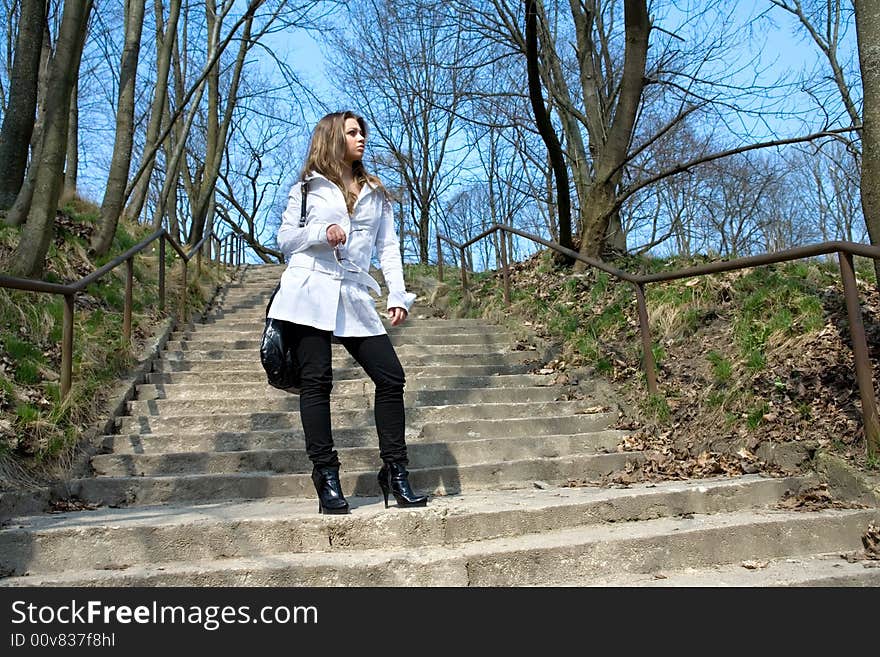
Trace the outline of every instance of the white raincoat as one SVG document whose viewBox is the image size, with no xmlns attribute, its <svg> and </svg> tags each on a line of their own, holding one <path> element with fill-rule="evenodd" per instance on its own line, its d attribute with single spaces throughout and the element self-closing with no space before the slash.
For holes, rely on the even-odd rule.
<svg viewBox="0 0 880 657">
<path fill-rule="evenodd" d="M 381 290 L 376 280 L 368 274 L 372 253 L 376 250 L 389 293 L 387 308 L 401 307 L 409 311 L 416 297 L 405 289 L 399 243 L 394 226 L 391 204 L 380 189 L 369 184 L 364 185 L 355 204 L 353 216 L 349 217 L 342 190 L 320 174 L 312 173 L 307 178 L 308 184 L 306 226 L 300 229 L 301 203 L 301 185 L 298 181 L 290 190 L 288 202 L 276 240 L 289 265 L 281 277 L 281 285 L 267 316 L 330 331 L 339 337 L 380 335 L 386 333 L 370 293 L 371 289 L 379 294 Z M 346 244 L 338 246 L 337 255 L 327 241 L 326 230 L 332 223 L 340 226 L 346 235 Z"/>
</svg>

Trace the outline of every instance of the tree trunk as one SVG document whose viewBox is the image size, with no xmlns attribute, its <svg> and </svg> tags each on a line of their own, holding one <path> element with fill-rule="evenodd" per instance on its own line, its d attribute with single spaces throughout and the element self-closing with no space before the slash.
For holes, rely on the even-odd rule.
<svg viewBox="0 0 880 657">
<path fill-rule="evenodd" d="M 43 33 L 38 80 L 37 107 L 37 117 L 33 129 L 30 148 L 31 152 L 30 160 L 31 164 L 28 166 L 25 179 L 5 220 L 8 225 L 17 226 L 24 224 L 30 211 L 31 205 L 38 168 L 37 163 L 41 160 L 46 109 L 46 97 L 49 91 L 48 86 L 49 71 L 52 58 L 52 49 L 51 38 L 47 22 L 43 27 Z"/>
<path fill-rule="evenodd" d="M 38 279 L 43 273 L 45 256 L 54 231 L 54 220 L 63 181 L 71 91 L 77 76 L 88 25 L 88 19 L 92 6 L 92 0 L 85 0 L 81 2 L 65 2 L 56 51 L 50 66 L 42 151 L 39 162 L 34 165 L 38 167 L 34 188 L 33 199 L 15 256 L 12 268 L 14 275 Z"/>
<path fill-rule="evenodd" d="M 163 6 L 162 0 L 155 0 L 157 59 L 157 76 L 143 152 L 148 161 L 146 169 L 140 177 L 131 193 L 130 201 L 126 213 L 131 220 L 136 220 L 140 217 L 147 195 L 155 163 L 155 146 L 159 136 L 166 104 L 171 55 L 176 38 L 177 26 L 181 8 L 181 0 L 171 0 L 168 23 L 162 26 Z"/>
<path fill-rule="evenodd" d="M 195 202 L 191 202 L 192 218 L 188 240 L 189 245 L 193 245 L 199 241 L 203 235 L 209 208 L 213 200 L 229 128 L 236 105 L 241 77 L 247 54 L 252 46 L 251 33 L 253 13 L 245 19 L 239 49 L 233 69 L 229 89 L 223 91 L 227 101 L 221 119 L 219 110 L 220 106 L 219 61 L 208 76 L 208 127 L 206 156 L 201 178 L 196 186 L 198 191 Z M 219 23 L 208 49 L 209 56 L 219 49 Z M 217 19 L 212 8 L 208 13 L 209 22 Z"/>
<path fill-rule="evenodd" d="M 603 247 L 609 227 L 609 220 L 616 201 L 616 185 L 612 183 L 596 183 L 587 191 L 585 207 L 580 211 L 584 224 L 580 254 L 595 259 L 601 259 L 603 252 Z M 579 262 L 575 266 L 576 271 L 582 271 L 587 266 Z"/>
<path fill-rule="evenodd" d="M 46 0 L 21 0 L 21 12 L 13 66 L 10 78 L 9 100 L 0 130 L 0 209 L 8 210 L 15 201 L 24 180 L 30 143 L 34 127 L 37 104 L 39 73 L 44 24 L 46 19 Z"/>
<path fill-rule="evenodd" d="M 535 118 L 537 128 L 547 148 L 556 182 L 558 227 L 560 244 L 567 248 L 572 248 L 572 240 L 569 179 L 561 145 L 545 108 L 541 86 L 538 57 L 537 16 L 536 0 L 525 0 L 526 14 L 526 54 L 529 96 Z"/>
<path fill-rule="evenodd" d="M 863 0 L 855 1 L 857 37 L 863 89 L 861 197 L 864 217 L 871 245 L 880 245 L 880 4 Z M 874 263 L 877 286 L 880 290 L 880 259 L 875 259 Z"/>
<path fill-rule="evenodd" d="M 607 252 L 606 238 L 614 236 L 615 231 L 609 231 L 616 206 L 617 190 L 622 168 L 626 160 L 644 87 L 644 81 L 650 26 L 646 0 L 624 0 L 625 40 L 624 67 L 612 122 L 607 132 L 607 139 L 597 149 L 594 165 L 595 172 L 594 181 L 585 199 L 586 208 L 582 208 L 583 221 L 580 250 L 581 255 L 597 259 Z M 587 266 L 579 262 L 575 266 L 575 271 L 581 271 Z M 591 148 L 595 145 L 591 134 Z M 617 231 L 617 239 L 623 235 Z"/>
<path fill-rule="evenodd" d="M 64 204 L 75 197 L 77 189 L 78 173 L 78 129 L 79 123 L 78 100 L 78 80 L 72 89 L 67 144 L 67 151 L 63 190 L 60 203 Z"/>
<path fill-rule="evenodd" d="M 428 203 L 423 203 L 420 209 L 419 226 L 419 255 L 421 264 L 429 264 L 429 243 L 430 215 L 430 211 Z"/>
<path fill-rule="evenodd" d="M 119 87 L 114 148 L 104 197 L 101 208 L 100 229 L 94 234 L 91 245 L 96 255 L 101 256 L 108 252 L 114 238 L 120 215 L 124 207 L 126 186 L 129 178 L 133 139 L 135 94 L 136 78 L 145 5 L 145 0 L 127 0 L 125 16 L 125 40 L 120 67 Z"/>
</svg>

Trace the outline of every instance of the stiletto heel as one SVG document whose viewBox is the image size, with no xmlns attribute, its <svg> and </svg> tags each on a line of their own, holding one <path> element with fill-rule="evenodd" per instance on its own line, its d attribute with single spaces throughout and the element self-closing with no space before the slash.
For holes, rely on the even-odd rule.
<svg viewBox="0 0 880 657">
<path fill-rule="evenodd" d="M 399 507 L 417 507 L 426 506 L 428 499 L 428 495 L 417 495 L 412 489 L 408 480 L 408 471 L 403 463 L 385 462 L 377 477 L 385 502 L 385 508 L 388 508 L 388 495 L 390 491 L 393 495 Z"/>
<path fill-rule="evenodd" d="M 378 477 L 378 482 L 383 495 L 385 508 L 387 509 L 389 506 L 388 502 L 389 492 L 389 486 L 387 474 L 387 469 L 383 467 L 380 471 Z"/>
<path fill-rule="evenodd" d="M 319 468 L 315 467 L 312 473 L 312 479 L 318 495 L 318 514 L 347 514 L 349 510 L 349 505 L 342 492 L 339 477 L 339 467 L 328 466 Z"/>
</svg>

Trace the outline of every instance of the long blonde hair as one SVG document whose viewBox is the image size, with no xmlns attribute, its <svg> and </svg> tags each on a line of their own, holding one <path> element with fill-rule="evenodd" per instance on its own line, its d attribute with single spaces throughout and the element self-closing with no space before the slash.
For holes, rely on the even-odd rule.
<svg viewBox="0 0 880 657">
<path fill-rule="evenodd" d="M 345 124 L 347 119 L 356 119 L 366 140 L 367 126 L 363 117 L 349 111 L 328 114 L 320 119 L 314 129 L 311 139 L 307 156 L 301 174 L 302 180 L 311 172 L 319 173 L 338 186 L 343 193 L 348 211 L 351 216 L 357 198 L 345 188 L 343 181 L 343 172 L 346 165 L 344 159 L 346 151 Z M 354 178 L 362 186 L 368 183 L 377 186 L 388 196 L 388 192 L 377 177 L 367 172 L 362 161 L 358 160 L 352 163 L 352 171 Z"/>
</svg>

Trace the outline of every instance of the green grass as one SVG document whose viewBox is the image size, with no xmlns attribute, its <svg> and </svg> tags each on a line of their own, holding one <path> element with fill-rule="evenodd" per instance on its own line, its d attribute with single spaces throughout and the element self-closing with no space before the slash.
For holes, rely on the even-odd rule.
<svg viewBox="0 0 880 657">
<path fill-rule="evenodd" d="M 717 383 L 727 383 L 731 380 L 733 372 L 733 367 L 730 361 L 717 351 L 713 350 L 707 354 L 707 358 L 711 364 L 713 375 Z"/>
<path fill-rule="evenodd" d="M 746 422 L 749 429 L 755 429 L 763 422 L 763 418 L 769 411 L 769 406 L 766 402 L 761 401 L 749 411 Z"/>
<path fill-rule="evenodd" d="M 51 461 L 65 453 L 76 443 L 83 428 L 103 416 L 102 400 L 113 385 L 135 362 L 135 352 L 122 336 L 126 269 L 123 263 L 77 296 L 74 313 L 74 345 L 71 395 L 62 402 L 60 392 L 60 345 L 63 327 L 64 301 L 60 295 L 24 292 L 0 288 L 0 357 L 12 364 L 0 381 L 0 418 L 11 425 L 15 436 L 0 443 L 0 455 L 17 459 L 23 463 Z M 99 218 L 99 208 L 78 200 L 65 206 L 70 215 L 50 247 L 47 261 L 53 269 L 43 278 L 60 283 L 72 282 L 140 242 L 152 232 L 150 227 L 121 222 L 109 254 L 98 260 L 88 260 L 87 239 L 77 235 L 78 225 L 95 225 Z M 133 329 L 141 334 L 149 334 L 178 308 L 180 258 L 170 248 L 167 252 L 165 311 L 158 310 L 157 250 L 148 249 L 134 259 Z M 205 291 L 226 274 L 222 269 L 218 276 L 214 267 L 203 267 L 201 281 L 195 281 L 195 267 L 189 266 L 188 285 L 191 310 L 201 310 L 206 302 Z M 0 225 L 0 247 L 8 256 L 16 248 L 19 229 Z"/>
</svg>

